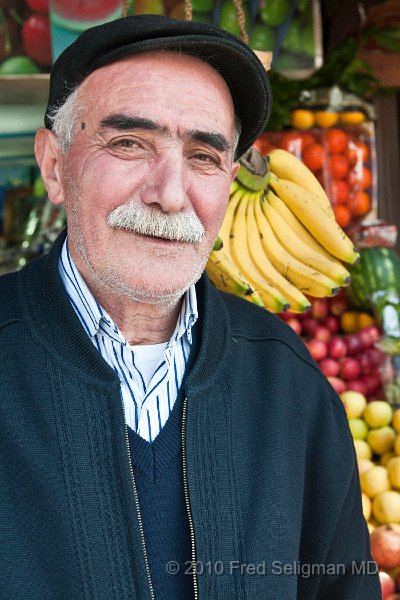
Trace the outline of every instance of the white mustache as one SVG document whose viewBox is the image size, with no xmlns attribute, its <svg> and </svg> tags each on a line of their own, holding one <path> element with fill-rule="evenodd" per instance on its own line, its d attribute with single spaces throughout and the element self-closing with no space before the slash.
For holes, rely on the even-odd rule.
<svg viewBox="0 0 400 600">
<path fill-rule="evenodd" d="M 202 241 L 205 231 L 201 222 L 193 210 L 171 214 L 164 213 L 160 209 L 145 205 L 137 201 L 131 201 L 130 203 L 119 206 L 110 213 L 107 220 L 108 225 L 118 228 L 149 236 L 162 238 L 175 241 L 197 243 Z"/>
</svg>

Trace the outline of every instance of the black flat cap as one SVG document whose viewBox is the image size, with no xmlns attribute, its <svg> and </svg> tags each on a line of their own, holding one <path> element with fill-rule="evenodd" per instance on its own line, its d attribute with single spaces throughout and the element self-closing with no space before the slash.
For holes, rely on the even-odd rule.
<svg viewBox="0 0 400 600">
<path fill-rule="evenodd" d="M 45 117 L 45 127 L 51 129 L 50 111 L 61 106 L 76 87 L 92 72 L 121 58 L 141 52 L 162 49 L 176 50 L 199 57 L 216 69 L 225 80 L 231 92 L 236 114 L 241 121 L 242 130 L 236 154 L 240 156 L 250 147 L 256 138 L 263 130 L 270 114 L 271 104 L 271 92 L 267 74 L 262 64 L 249 46 L 234 36 L 217 27 L 196 22 L 176 20 L 156 15 L 142 15 L 122 18 L 91 28 L 83 32 L 59 57 L 53 67 L 50 78 L 50 89 L 48 105 Z"/>
</svg>

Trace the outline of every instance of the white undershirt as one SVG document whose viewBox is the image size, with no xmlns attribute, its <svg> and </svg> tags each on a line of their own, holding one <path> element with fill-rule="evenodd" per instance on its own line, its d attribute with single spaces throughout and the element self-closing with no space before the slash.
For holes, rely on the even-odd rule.
<svg viewBox="0 0 400 600">
<path fill-rule="evenodd" d="M 163 359 L 166 348 L 167 348 L 168 342 L 146 345 L 138 345 L 130 346 L 134 353 L 136 363 L 145 381 L 146 387 L 148 387 L 155 371 L 158 366 Z"/>
</svg>

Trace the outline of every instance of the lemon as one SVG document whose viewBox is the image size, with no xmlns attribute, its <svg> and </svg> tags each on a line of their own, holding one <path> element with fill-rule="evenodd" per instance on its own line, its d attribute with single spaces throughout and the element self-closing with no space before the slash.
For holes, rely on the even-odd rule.
<svg viewBox="0 0 400 600">
<path fill-rule="evenodd" d="M 326 128 L 333 126 L 337 123 L 338 119 L 338 114 L 334 112 L 326 111 L 314 111 L 315 124 L 321 127 Z"/>
<path fill-rule="evenodd" d="M 377 495 L 385 491 L 390 490 L 390 483 L 387 470 L 385 467 L 377 465 L 363 473 L 360 477 L 360 482 L 362 491 L 369 497 L 373 498 Z"/>
<path fill-rule="evenodd" d="M 400 492 L 390 490 L 377 495 L 374 499 L 372 505 L 372 512 L 377 521 L 382 524 L 391 523 L 400 523 Z"/>
<path fill-rule="evenodd" d="M 387 425 L 391 422 L 393 414 L 393 410 L 389 403 L 380 400 L 376 400 L 369 403 L 366 407 L 363 413 L 363 418 L 366 422 L 371 428 L 378 428 L 383 427 Z"/>
<path fill-rule="evenodd" d="M 390 426 L 385 426 L 369 431 L 367 437 L 367 441 L 374 453 L 381 455 L 391 450 L 393 446 L 396 436 L 395 432 Z"/>
<path fill-rule="evenodd" d="M 353 418 L 348 420 L 348 422 L 353 439 L 359 439 L 361 440 L 366 438 L 368 433 L 369 429 L 367 425 L 363 419 L 357 418 Z"/>
<path fill-rule="evenodd" d="M 363 492 L 362 493 L 362 502 L 363 514 L 366 521 L 368 521 L 370 517 L 372 507 L 370 498 Z"/>
<path fill-rule="evenodd" d="M 343 403 L 348 419 L 353 418 L 358 418 L 362 415 L 367 403 L 366 399 L 364 395 L 358 392 L 349 390 L 342 393 L 340 397 Z"/>
<path fill-rule="evenodd" d="M 372 455 L 372 451 L 370 447 L 366 441 L 364 440 L 354 440 L 354 445 L 356 453 L 357 459 L 371 459 Z"/>
<path fill-rule="evenodd" d="M 400 488 L 400 456 L 390 459 L 387 464 L 387 469 L 391 485 L 395 488 Z"/>
</svg>

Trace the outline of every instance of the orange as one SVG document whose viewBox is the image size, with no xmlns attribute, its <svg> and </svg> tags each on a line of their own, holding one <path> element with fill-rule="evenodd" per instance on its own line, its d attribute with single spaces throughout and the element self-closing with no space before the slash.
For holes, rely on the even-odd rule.
<svg viewBox="0 0 400 600">
<path fill-rule="evenodd" d="M 278 143 L 279 147 L 288 151 L 294 154 L 298 157 L 301 155 L 302 143 L 302 138 L 300 133 L 296 131 L 290 131 L 288 132 L 283 132 L 280 138 Z"/>
<path fill-rule="evenodd" d="M 375 325 L 376 325 L 376 322 L 373 316 L 368 313 L 362 312 L 358 314 L 358 325 L 359 329 L 362 329 L 368 326 Z"/>
<path fill-rule="evenodd" d="M 345 204 L 348 202 L 349 194 L 350 189 L 348 183 L 342 179 L 332 179 L 330 183 L 329 196 L 333 204 Z"/>
<path fill-rule="evenodd" d="M 364 113 L 360 111 L 349 111 L 347 112 L 343 112 L 339 114 L 339 120 L 341 123 L 350 124 L 358 124 L 363 122 L 367 119 Z"/>
<path fill-rule="evenodd" d="M 363 191 L 359 191 L 354 194 L 350 199 L 349 203 L 349 207 L 351 212 L 351 215 L 357 217 L 361 217 L 365 215 L 370 211 L 371 207 L 371 201 L 370 197 L 367 193 Z"/>
<path fill-rule="evenodd" d="M 335 154 L 330 157 L 329 162 L 329 168 L 331 175 L 335 178 L 341 179 L 346 177 L 349 172 L 349 164 L 348 160 L 345 155 L 339 154 Z"/>
<path fill-rule="evenodd" d="M 340 322 L 341 328 L 343 332 L 349 334 L 357 332 L 359 328 L 358 323 L 358 312 L 354 311 L 346 311 L 341 315 Z"/>
<path fill-rule="evenodd" d="M 314 116 L 312 111 L 303 109 L 296 109 L 291 112 L 290 122 L 292 126 L 299 129 L 306 129 L 311 128 L 314 124 Z"/>
<path fill-rule="evenodd" d="M 335 216 L 336 220 L 340 227 L 344 228 L 348 225 L 349 225 L 351 219 L 351 215 L 349 210 L 346 205 L 338 204 L 337 206 L 333 207 L 333 209 Z"/>
<path fill-rule="evenodd" d="M 348 146 L 349 138 L 347 134 L 341 129 L 337 128 L 332 128 L 327 131 L 325 137 L 329 152 L 332 154 L 335 154 L 345 152 Z"/>
<path fill-rule="evenodd" d="M 362 171 L 362 186 L 363 190 L 366 190 L 371 186 L 372 182 L 372 173 L 370 169 L 366 167 L 364 167 Z"/>
<path fill-rule="evenodd" d="M 325 159 L 325 151 L 324 147 L 320 144 L 316 143 L 306 147 L 304 150 L 302 157 L 302 160 L 309 169 L 314 172 L 319 171 L 323 166 Z"/>
<path fill-rule="evenodd" d="M 324 128 L 330 127 L 336 125 L 338 118 L 338 114 L 334 112 L 324 111 L 314 111 L 315 124 Z"/>
</svg>

